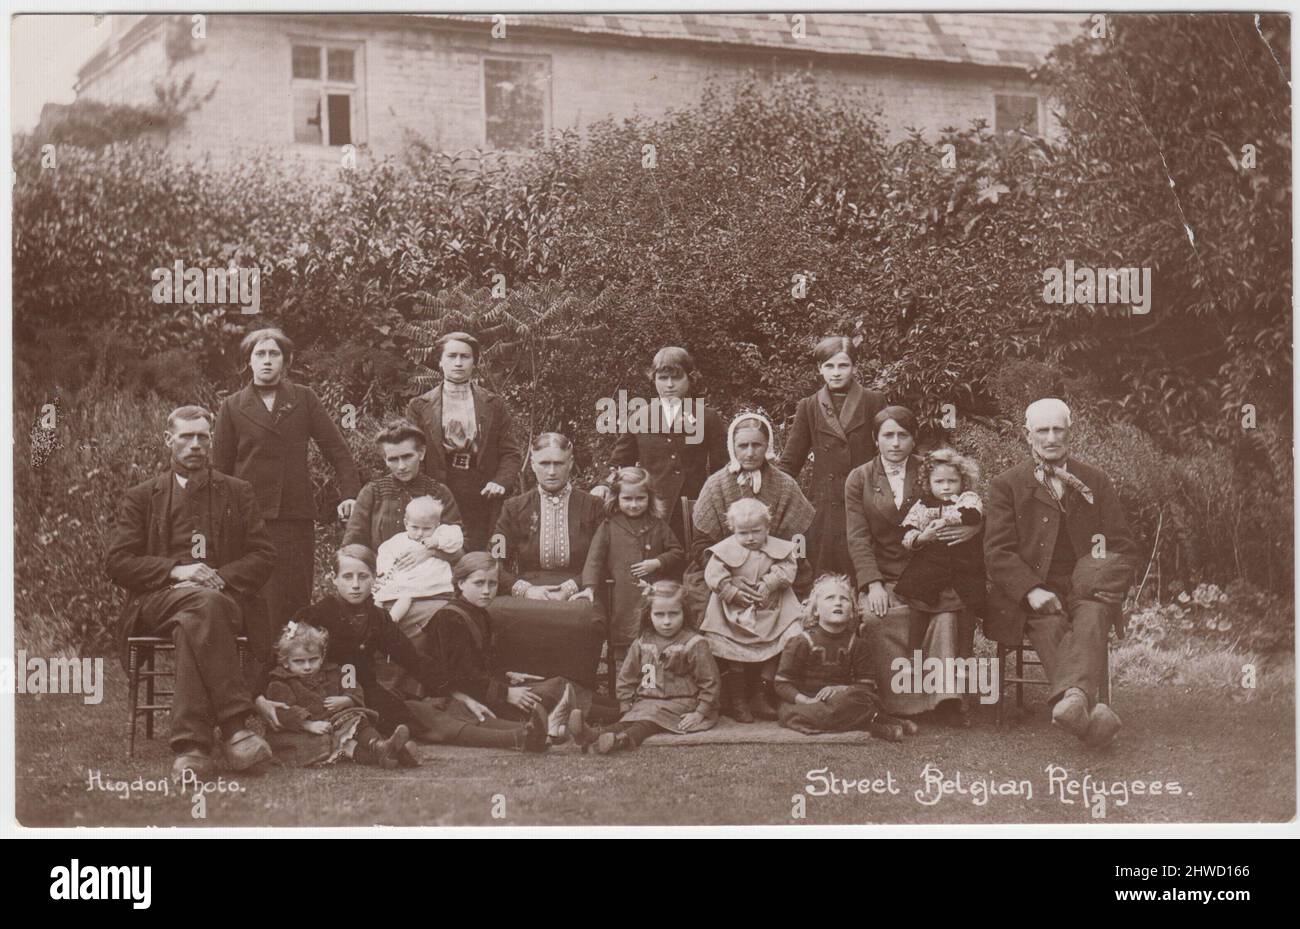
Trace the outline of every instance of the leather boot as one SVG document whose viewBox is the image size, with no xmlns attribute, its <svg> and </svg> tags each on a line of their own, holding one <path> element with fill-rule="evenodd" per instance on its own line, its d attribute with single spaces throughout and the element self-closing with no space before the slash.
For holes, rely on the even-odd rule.
<svg viewBox="0 0 1300 929">
<path fill-rule="evenodd" d="M 758 672 L 746 676 L 749 678 L 747 682 L 749 689 L 748 706 L 753 716 L 761 720 L 775 720 L 779 717 L 777 711 L 771 699 L 769 683 Z"/>
<path fill-rule="evenodd" d="M 722 673 L 722 705 L 723 713 L 741 723 L 754 723 L 754 718 L 746 702 L 744 690 L 745 680 L 742 672 L 732 670 Z"/>
</svg>

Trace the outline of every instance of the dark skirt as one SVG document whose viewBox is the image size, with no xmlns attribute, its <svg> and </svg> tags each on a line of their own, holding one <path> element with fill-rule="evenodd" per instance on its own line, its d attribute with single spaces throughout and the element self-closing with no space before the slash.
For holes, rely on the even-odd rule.
<svg viewBox="0 0 1300 929">
<path fill-rule="evenodd" d="M 276 556 L 274 568 L 261 593 L 265 606 L 265 613 L 272 641 L 278 638 L 279 633 L 297 611 L 310 605 L 314 580 L 314 521 L 309 519 L 266 520 L 266 528 L 276 548 Z"/>
<path fill-rule="evenodd" d="M 986 577 L 981 535 L 954 546 L 936 543 L 922 547 L 912 554 L 895 587 L 896 594 L 918 608 L 931 612 L 946 612 L 964 608 L 982 614 L 986 598 Z"/>
<path fill-rule="evenodd" d="M 973 654 L 974 617 L 966 610 L 944 615 L 915 611 L 896 594 L 894 582 L 885 582 L 890 595 L 891 606 L 883 617 L 876 617 L 865 608 L 865 594 L 859 597 L 859 607 L 863 617 L 861 632 L 868 646 L 883 711 L 892 716 L 911 716 L 934 709 L 941 702 L 955 695 L 944 693 L 917 693 L 906 690 L 896 692 L 893 685 L 896 674 L 895 661 L 901 657 L 911 666 L 919 649 L 923 660 L 930 657 L 945 659 L 965 658 Z"/>
<path fill-rule="evenodd" d="M 684 510 L 681 504 L 681 497 L 679 496 L 670 501 L 664 501 L 665 511 L 662 517 L 681 545 L 685 546 L 686 530 L 685 532 Z M 688 495 L 693 499 L 693 495 Z"/>
<path fill-rule="evenodd" d="M 481 492 L 484 485 L 491 480 L 491 476 L 475 470 L 462 471 L 448 469 L 446 485 L 453 495 L 462 518 L 462 527 L 465 538 L 465 551 L 487 551 L 489 538 L 498 517 L 502 498 L 488 499 Z"/>
<path fill-rule="evenodd" d="M 838 486 L 838 499 L 830 499 L 835 495 L 827 495 L 816 502 L 816 514 L 807 534 L 807 560 L 811 568 L 811 576 L 815 578 L 825 573 L 841 574 L 853 579 L 856 575 L 848 550 L 846 520 L 844 501 L 844 486 L 842 481 Z"/>
<path fill-rule="evenodd" d="M 865 730 L 868 724 L 880 711 L 880 704 L 875 694 L 866 686 L 853 686 L 848 690 L 836 695 L 828 700 L 805 704 L 783 703 L 778 707 L 778 719 L 781 726 L 809 734 Z"/>
<path fill-rule="evenodd" d="M 431 659 L 436 663 L 439 657 L 434 651 L 434 639 L 428 627 L 434 616 L 451 598 L 447 596 L 415 599 L 407 613 L 398 624 L 398 628 L 410 639 L 417 652 L 423 657 Z M 380 664 L 378 671 L 385 685 L 406 699 L 417 699 L 426 695 L 424 688 L 415 677 L 394 663 Z"/>
<path fill-rule="evenodd" d="M 585 600 L 549 601 L 499 595 L 488 607 L 494 629 L 496 667 L 501 669 L 537 674 L 545 678 L 563 678 L 591 689 L 595 688 L 597 667 L 606 633 L 605 613 L 600 604 Z M 558 585 L 573 575 L 560 572 L 536 571 L 523 575 L 523 579 L 538 585 Z"/>
</svg>

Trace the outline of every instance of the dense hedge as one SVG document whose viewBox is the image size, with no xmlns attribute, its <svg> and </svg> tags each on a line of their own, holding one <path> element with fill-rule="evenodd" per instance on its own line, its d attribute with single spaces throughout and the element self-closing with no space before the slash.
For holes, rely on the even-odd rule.
<svg viewBox="0 0 1300 929">
<path fill-rule="evenodd" d="M 706 368 L 709 401 L 724 413 L 760 405 L 782 424 L 817 382 L 807 351 L 816 336 L 842 332 L 858 341 L 864 378 L 922 413 L 928 442 L 941 441 L 944 405 L 957 408 L 956 441 L 978 452 L 988 472 L 1022 454 L 1014 420 L 1030 395 L 1063 394 L 1080 412 L 1082 450 L 1113 471 L 1149 551 L 1163 526 L 1159 565 L 1165 585 L 1244 578 L 1289 593 L 1291 576 L 1289 113 L 1277 84 L 1288 61 L 1285 21 L 1265 16 L 1261 27 L 1281 62 L 1232 53 L 1248 17 L 1114 17 L 1110 40 L 1060 49 L 1046 73 L 1070 108 L 1059 144 L 972 127 L 887 146 L 863 100 L 829 94 L 809 76 L 705 91 L 699 104 L 652 121 L 641 117 L 591 126 L 584 140 L 563 134 L 531 160 L 442 154 L 416 143 L 403 157 L 345 170 L 325 184 L 265 153 L 225 170 L 176 162 L 142 142 L 90 150 L 60 144 L 51 168 L 33 140 L 17 140 L 14 216 L 15 398 L 17 422 L 28 424 L 57 393 L 63 411 L 51 454 L 29 474 L 26 442 L 18 447 L 18 539 L 49 541 L 19 547 L 19 607 L 49 615 L 67 593 L 49 563 L 94 564 L 107 511 L 82 512 L 80 473 L 92 471 L 110 497 L 148 461 L 161 464 L 157 413 L 169 403 L 216 400 L 243 381 L 236 344 L 248 326 L 279 322 L 301 343 L 295 372 L 338 410 L 351 402 L 368 423 L 399 408 L 429 377 L 427 350 L 439 331 L 473 328 L 490 347 L 483 376 L 507 397 L 523 429 L 571 432 L 588 472 L 607 454 L 608 440 L 594 434 L 596 398 L 649 388 L 641 371 L 658 345 L 686 344 Z M 1042 273 L 1070 256 L 1079 263 L 1153 267 L 1157 293 L 1150 316 L 1136 317 L 1114 307 L 1044 304 Z M 192 267 L 258 267 L 263 314 L 243 317 L 234 306 L 153 303 L 151 272 L 179 260 Z M 1256 169 L 1228 157 L 1245 138 L 1260 140 Z M 1259 90 L 1238 107 L 1230 78 Z M 1255 429 L 1241 429 L 1241 403 L 1257 408 Z M 81 535 L 60 528 L 81 518 Z M 100 453 L 79 447 L 98 437 Z"/>
</svg>

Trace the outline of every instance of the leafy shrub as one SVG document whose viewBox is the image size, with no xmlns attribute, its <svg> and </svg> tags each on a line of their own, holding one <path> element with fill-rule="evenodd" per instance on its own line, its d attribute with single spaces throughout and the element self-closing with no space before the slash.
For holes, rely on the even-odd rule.
<svg viewBox="0 0 1300 929">
<path fill-rule="evenodd" d="M 1292 295 L 1291 249 L 1290 24 L 1285 17 L 1270 15 L 1133 15 L 1107 16 L 1110 34 L 1104 42 L 1082 38 L 1055 51 L 1043 75 L 1061 104 L 1066 134 L 1061 155 L 1078 181 L 1060 186 L 1060 207 L 1079 218 L 1056 243 L 1057 255 L 1100 265 L 1151 267 L 1155 297 L 1149 317 L 1118 319 L 1102 307 L 1076 306 L 1071 314 L 1052 314 L 1043 333 L 1046 359 L 1093 370 L 1111 384 L 1112 411 L 1163 437 L 1237 439 L 1242 403 L 1252 403 L 1288 435 L 1290 430 Z"/>
<path fill-rule="evenodd" d="M 53 430 L 38 421 L 28 436 L 16 431 L 15 456 L 15 612 L 19 642 L 43 643 L 58 648 L 80 648 L 90 644 L 108 645 L 124 599 L 104 574 L 103 565 L 119 499 L 125 489 L 162 471 L 167 459 L 162 440 L 165 418 L 173 405 L 156 397 L 143 398 L 104 388 L 93 382 L 80 391 L 58 396 Z M 34 441 L 49 443 L 37 466 L 33 466 Z"/>
<path fill-rule="evenodd" d="M 1078 453 L 1111 473 L 1146 551 L 1162 533 L 1153 585 L 1248 580 L 1272 590 L 1289 590 L 1292 573 L 1290 395 L 1289 147 L 1264 54 L 1251 58 L 1250 75 L 1266 92 L 1233 115 L 1233 138 L 1261 138 L 1264 170 L 1248 175 L 1205 130 L 1214 106 L 1235 95 L 1228 47 L 1249 17 L 1164 17 L 1159 26 L 1118 16 L 1113 44 L 1065 48 L 1046 73 L 1068 100 L 1067 137 L 1059 145 L 971 126 L 887 145 L 863 100 L 827 93 L 809 75 L 706 91 L 698 104 L 658 117 L 596 123 L 582 140 L 565 133 L 531 159 L 437 152 L 416 140 L 404 156 L 314 179 L 266 152 L 224 169 L 175 161 L 144 143 L 59 149 L 57 168 L 45 169 L 33 144 L 16 147 L 14 202 L 15 413 L 21 424 L 52 398 L 85 407 L 77 428 L 105 437 L 131 461 L 155 448 L 162 408 L 193 399 L 211 406 L 248 377 L 235 346 L 249 327 L 282 323 L 299 344 L 293 377 L 312 385 L 337 417 L 350 405 L 359 418 L 347 438 L 372 475 L 383 472 L 368 435 L 430 382 L 428 348 L 440 332 L 464 326 L 486 337 L 485 380 L 507 398 L 522 433 L 556 427 L 574 436 L 584 476 L 602 464 L 611 440 L 594 435 L 595 398 L 649 392 L 643 370 L 656 347 L 685 344 L 704 369 L 709 401 L 725 418 L 742 407 L 762 406 L 780 426 L 819 383 L 808 351 L 822 334 L 849 334 L 858 344 L 862 378 L 919 412 L 926 443 L 945 441 L 944 404 L 958 408 L 957 443 L 978 456 L 988 476 L 1024 458 L 1017 420 L 1026 401 L 1047 394 L 1065 396 L 1076 410 Z M 1156 267 L 1159 303 L 1146 321 L 1113 307 L 1044 305 L 1041 272 L 1064 258 Z M 87 517 L 56 502 L 74 474 L 65 434 L 33 433 L 19 457 L 51 455 L 50 464 L 17 477 L 20 539 L 72 547 L 59 520 Z M 151 271 L 180 259 L 190 266 L 259 268 L 263 314 L 249 318 L 232 305 L 153 304 Z M 1187 107 L 1143 108 L 1160 144 L 1143 135 L 1125 101 L 1096 87 L 1125 80 L 1161 101 L 1193 84 L 1214 89 Z M 66 587 L 45 584 L 41 562 L 23 554 L 18 571 L 26 608 L 49 617 Z M 1159 152 L 1179 152 L 1178 193 L 1200 239 L 1194 252 L 1172 210 Z M 331 475 L 313 450 L 312 473 L 319 504 L 338 499 Z M 1245 432 L 1225 413 L 1249 401 L 1260 409 L 1258 428 Z M 1261 21 L 1275 48 L 1289 49 L 1278 19 Z M 114 462 L 112 493 L 129 482 Z M 86 565 L 86 551 L 51 551 Z M 1174 18 L 1167 49 L 1158 39 Z"/>
<path fill-rule="evenodd" d="M 1188 641 L 1209 642 L 1235 649 L 1268 654 L 1294 650 L 1293 610 L 1287 602 L 1243 582 L 1237 582 L 1223 589 L 1213 584 L 1200 583 L 1190 592 L 1184 590 L 1167 603 L 1153 602 L 1136 608 L 1129 614 L 1128 633 L 1138 641 L 1162 648 L 1176 648 Z"/>
</svg>

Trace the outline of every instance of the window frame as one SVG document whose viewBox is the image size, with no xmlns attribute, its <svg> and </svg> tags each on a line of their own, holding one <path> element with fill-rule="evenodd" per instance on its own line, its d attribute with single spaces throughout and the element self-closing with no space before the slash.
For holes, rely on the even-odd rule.
<svg viewBox="0 0 1300 929">
<path fill-rule="evenodd" d="M 289 76 L 288 87 L 290 118 L 290 140 L 293 145 L 306 149 L 326 151 L 340 151 L 346 145 L 363 145 L 368 136 L 365 94 L 365 41 L 359 40 L 332 38 L 293 33 L 288 35 L 287 72 Z M 320 143 L 301 141 L 296 136 L 296 102 L 299 89 L 312 89 L 317 92 L 320 103 Z M 347 143 L 330 144 L 328 98 L 332 95 L 346 95 L 350 102 L 350 138 Z M 295 47 L 314 47 L 319 50 L 319 78 L 295 78 L 293 71 L 294 51 Z M 353 56 L 353 68 L 352 81 L 331 80 L 328 75 L 328 59 L 330 51 L 350 51 Z"/>
<path fill-rule="evenodd" d="M 991 95 L 991 109 L 990 126 L 996 135 L 1016 131 L 1012 129 L 999 129 L 997 123 L 998 97 L 1006 97 L 1031 98 L 1035 101 L 1035 135 L 1042 137 L 1044 133 L 1044 117 L 1043 100 L 1041 94 L 1029 91 L 994 90 Z"/>
<path fill-rule="evenodd" d="M 532 55 L 485 52 L 480 55 L 479 64 L 480 92 L 480 131 L 479 136 L 482 147 L 487 150 L 489 146 L 488 134 L 487 65 L 488 60 L 521 62 L 544 65 L 546 74 L 542 112 L 542 127 L 543 147 L 549 147 L 553 132 L 553 123 L 552 119 L 554 74 L 552 56 L 539 54 Z M 525 154 L 535 149 L 490 149 L 509 154 Z"/>
</svg>

